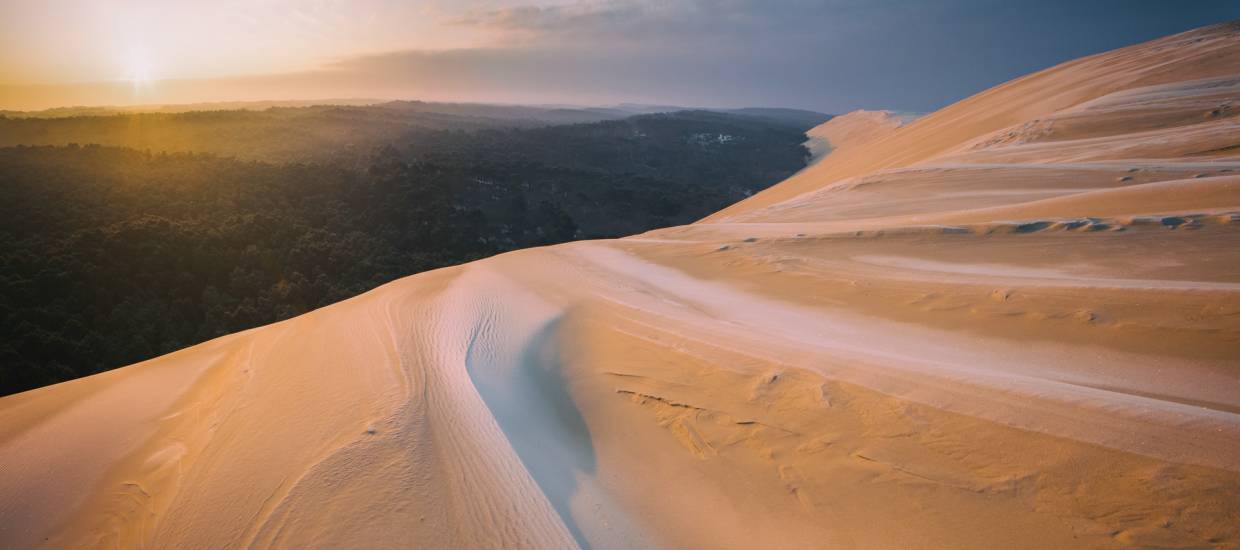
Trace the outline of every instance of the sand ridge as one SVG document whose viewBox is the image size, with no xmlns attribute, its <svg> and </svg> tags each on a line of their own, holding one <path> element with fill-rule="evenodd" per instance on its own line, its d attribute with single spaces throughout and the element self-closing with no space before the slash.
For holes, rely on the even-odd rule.
<svg viewBox="0 0 1240 550">
<path fill-rule="evenodd" d="M 807 131 L 805 145 L 810 152 L 814 163 L 836 150 L 846 147 L 855 147 L 883 136 L 915 120 L 921 114 L 904 112 L 858 110 L 831 119 Z"/>
</svg>

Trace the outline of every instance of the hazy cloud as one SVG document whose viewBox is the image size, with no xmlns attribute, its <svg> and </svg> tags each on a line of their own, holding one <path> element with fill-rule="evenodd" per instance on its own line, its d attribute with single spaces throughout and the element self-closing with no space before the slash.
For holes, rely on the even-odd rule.
<svg viewBox="0 0 1240 550">
<path fill-rule="evenodd" d="M 642 5 L 631 2 L 607 2 L 572 5 L 533 6 L 519 6 L 485 10 L 471 10 L 461 17 L 451 20 L 452 25 L 478 26 L 509 31 L 572 32 L 584 32 L 639 22 L 647 16 L 646 10 Z"/>
<path fill-rule="evenodd" d="M 769 40 L 782 40 L 793 34 L 809 34 L 832 18 L 853 12 L 858 3 L 852 1 L 760 0 L 683 0 L 676 2 L 645 0 L 609 0 L 562 5 L 528 5 L 486 10 L 472 10 L 451 22 L 456 25 L 481 27 L 489 30 L 514 32 L 551 40 L 564 37 L 582 38 L 597 46 L 600 39 L 609 43 L 622 42 L 638 45 L 652 39 L 659 43 L 680 43 L 714 37 L 748 36 L 747 43 L 752 43 L 766 31 L 780 34 L 764 37 Z"/>
<path fill-rule="evenodd" d="M 1014 2 L 991 0 L 898 1 L 894 0 L 596 0 L 536 1 L 496 8 L 493 1 L 450 9 L 439 8 L 403 15 L 444 36 L 484 36 L 483 44 L 443 50 L 413 49 L 344 57 L 310 70 L 262 76 L 161 82 L 131 101 L 164 102 L 331 97 L 415 98 L 430 100 L 561 103 L 644 102 L 708 106 L 759 105 L 801 107 L 837 113 L 864 107 L 919 111 L 932 110 L 1009 79 L 1077 57 L 1240 16 L 1240 2 L 1209 0 L 1182 3 L 1147 0 L 1053 0 Z M 48 88 L 0 88 L 1 103 L 14 104 L 13 97 L 53 98 Z M 357 0 L 355 11 L 395 15 L 377 4 L 388 0 Z M 310 13 L 305 16 L 339 25 L 348 17 Z M 124 97 L 123 86 L 113 83 L 109 97 Z M 86 97 L 86 87 L 79 86 L 76 97 Z"/>
<path fill-rule="evenodd" d="M 442 52 L 399 52 L 346 60 L 332 68 L 357 73 L 398 74 L 413 81 L 440 80 L 434 87 L 479 96 L 510 94 L 514 101 L 542 97 L 550 101 L 650 101 L 702 105 L 788 105 L 838 112 L 861 108 L 931 110 L 1011 78 L 1073 58 L 1240 16 L 1240 4 L 1225 2 L 1172 3 L 1134 0 L 1011 2 L 960 0 L 927 3 L 884 0 L 686 0 L 678 2 L 647 0 L 608 0 L 561 4 L 543 4 L 467 11 L 450 24 L 501 33 L 495 48 Z"/>
</svg>

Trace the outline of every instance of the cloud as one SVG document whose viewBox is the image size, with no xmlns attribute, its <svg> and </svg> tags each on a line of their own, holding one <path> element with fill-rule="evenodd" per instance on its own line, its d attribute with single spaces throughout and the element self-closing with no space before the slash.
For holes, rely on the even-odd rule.
<svg viewBox="0 0 1240 550">
<path fill-rule="evenodd" d="M 1066 60 L 1240 15 L 1240 4 L 1204 1 L 1184 6 L 1141 0 L 1098 0 L 1084 4 L 1066 0 L 1002 3 L 985 0 L 948 0 L 933 3 L 863 0 L 598 0 L 538 4 L 498 9 L 459 10 L 442 15 L 443 27 L 490 37 L 486 45 L 442 50 L 410 49 L 344 57 L 311 70 L 263 76 L 159 82 L 142 102 L 359 97 L 462 101 L 593 104 L 635 102 L 705 106 L 789 106 L 839 113 L 859 108 L 929 111 L 1014 77 Z M 49 88 L 0 89 L 0 107 L 12 107 L 18 94 L 30 102 L 48 102 L 57 97 Z M 110 84 L 108 98 L 124 98 L 125 88 Z M 86 97 L 83 86 L 73 97 Z"/>
<path fill-rule="evenodd" d="M 448 22 L 453 26 L 484 29 L 508 38 L 518 38 L 528 43 L 560 44 L 569 43 L 590 47 L 660 47 L 717 41 L 716 46 L 738 44 L 735 38 L 750 46 L 763 41 L 753 39 L 768 33 L 767 41 L 785 41 L 795 36 L 822 36 L 820 25 L 830 17 L 838 19 L 856 11 L 857 0 L 683 0 L 676 2 L 649 0 L 604 0 L 568 4 L 532 5 L 470 11 Z"/>
<path fill-rule="evenodd" d="M 518 6 L 487 10 L 472 10 L 449 22 L 454 25 L 483 27 L 490 29 L 510 31 L 564 32 L 568 31 L 589 32 L 598 28 L 632 24 L 643 20 L 647 15 L 645 7 L 638 3 L 613 1 L 604 3 L 540 6 Z"/>
</svg>

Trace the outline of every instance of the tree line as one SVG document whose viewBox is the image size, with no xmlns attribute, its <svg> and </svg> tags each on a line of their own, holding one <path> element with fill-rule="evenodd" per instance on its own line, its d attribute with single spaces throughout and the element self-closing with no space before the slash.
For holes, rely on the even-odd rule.
<svg viewBox="0 0 1240 550">
<path fill-rule="evenodd" d="M 164 152 L 98 145 L 0 147 L 0 394 L 9 394 L 134 363 L 225 334 L 289 318 L 360 293 L 402 276 L 517 249 L 584 238 L 618 237 L 695 220 L 777 182 L 806 165 L 803 127 L 747 116 L 691 111 L 581 124 L 526 128 L 407 128 L 359 159 L 340 164 L 328 151 L 318 161 L 270 162 L 197 152 Z"/>
</svg>

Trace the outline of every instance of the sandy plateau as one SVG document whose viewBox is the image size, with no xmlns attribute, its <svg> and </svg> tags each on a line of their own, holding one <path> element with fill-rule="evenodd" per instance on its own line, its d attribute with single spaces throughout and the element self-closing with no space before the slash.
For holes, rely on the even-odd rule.
<svg viewBox="0 0 1240 550">
<path fill-rule="evenodd" d="M 527 250 L 407 278 L 299 318 L 222 338 L 116 371 L 0 399 L 0 547 L 299 548 L 1240 548 L 1240 24 L 1210 27 L 1070 62 L 1001 85 L 910 123 L 844 133 L 859 136 L 788 181 L 696 224 L 633 237 Z"/>
</svg>

